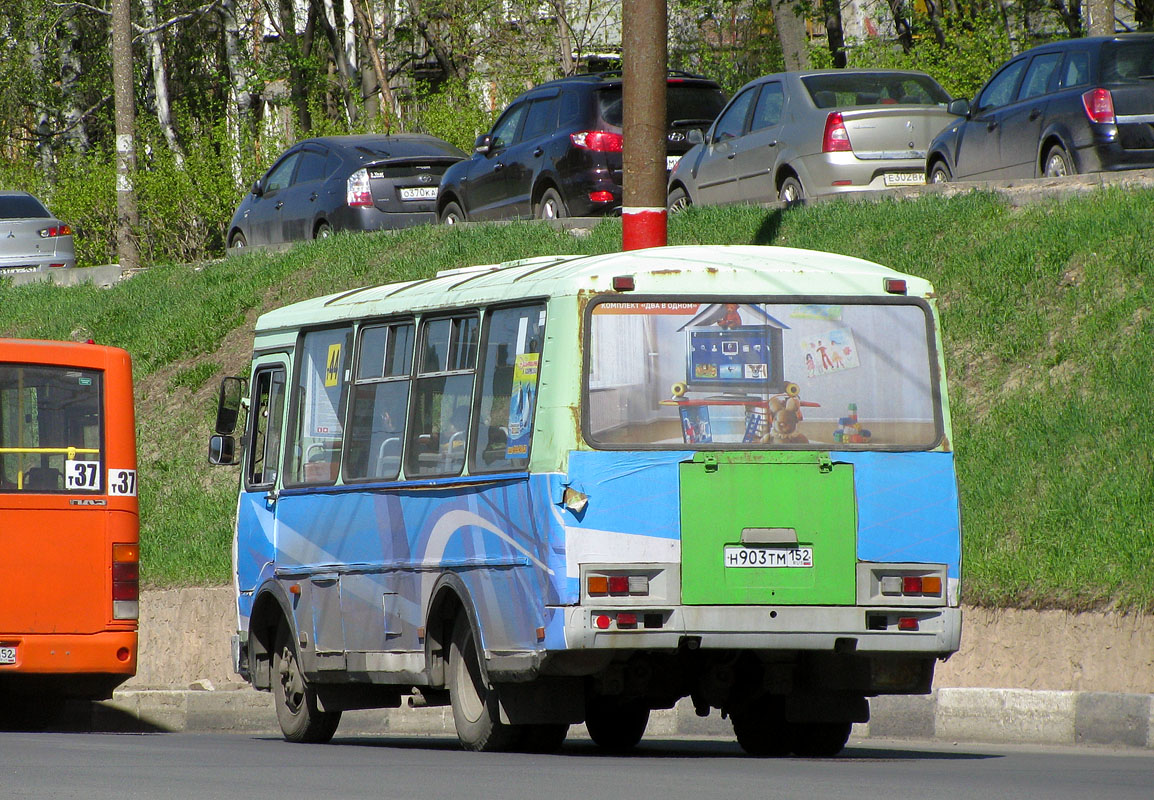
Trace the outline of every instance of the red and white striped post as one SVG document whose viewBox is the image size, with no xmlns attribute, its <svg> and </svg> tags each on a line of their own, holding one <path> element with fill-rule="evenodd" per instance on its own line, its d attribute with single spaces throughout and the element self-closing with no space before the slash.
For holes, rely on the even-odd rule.
<svg viewBox="0 0 1154 800">
<path fill-rule="evenodd" d="M 667 245 L 666 170 L 666 148 L 667 0 L 623 0 L 623 207 L 623 251 Z"/>
</svg>

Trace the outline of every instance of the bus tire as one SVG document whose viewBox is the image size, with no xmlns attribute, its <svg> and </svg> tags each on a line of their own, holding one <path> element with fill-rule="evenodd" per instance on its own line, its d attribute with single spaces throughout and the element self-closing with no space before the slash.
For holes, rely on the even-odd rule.
<svg viewBox="0 0 1154 800">
<path fill-rule="evenodd" d="M 636 701 L 621 700 L 616 698 L 601 696 L 589 698 L 586 705 L 586 726 L 590 737 L 599 748 L 608 752 L 621 753 L 631 750 L 641 741 L 647 726 L 650 712 L 647 707 Z"/>
<path fill-rule="evenodd" d="M 511 725 L 501 722 L 498 689 L 488 684 L 482 671 L 478 649 L 467 616 L 460 614 L 453 626 L 449 657 L 448 685 L 455 726 L 462 747 L 468 750 L 482 752 L 497 752 L 515 749 L 519 742 L 521 731 Z"/>
<path fill-rule="evenodd" d="M 794 723 L 793 728 L 793 752 L 800 757 L 832 757 L 841 752 L 849 738 L 852 726 L 851 722 L 823 722 L 819 723 Z"/>
<path fill-rule="evenodd" d="M 521 726 L 520 737 L 521 745 L 519 749 L 527 753 L 540 754 L 549 754 L 557 752 L 565 741 L 570 725 L 566 723 L 549 723 L 547 724 L 534 724 Z"/>
<path fill-rule="evenodd" d="M 793 733 L 790 724 L 786 722 L 779 705 L 761 700 L 749 703 L 739 709 L 735 709 L 730 712 L 731 723 L 738 743 L 748 755 L 762 757 L 779 757 L 789 755 L 793 745 Z"/>
<path fill-rule="evenodd" d="M 318 706 L 316 693 L 306 682 L 295 647 L 287 625 L 282 625 L 278 630 L 273 657 L 272 690 L 278 720 L 285 740 L 296 743 L 325 743 L 331 740 L 340 722 L 341 712 L 323 712 Z"/>
</svg>

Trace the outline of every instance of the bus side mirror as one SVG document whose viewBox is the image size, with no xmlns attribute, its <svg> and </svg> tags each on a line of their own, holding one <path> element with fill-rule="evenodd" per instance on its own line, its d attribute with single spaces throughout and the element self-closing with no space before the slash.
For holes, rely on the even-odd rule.
<svg viewBox="0 0 1154 800">
<path fill-rule="evenodd" d="M 225 377 L 221 383 L 215 429 L 216 434 L 230 435 L 235 431 L 245 385 L 244 379 L 236 377 Z"/>
<path fill-rule="evenodd" d="M 234 465 L 239 463 L 236 451 L 236 439 L 230 435 L 216 434 L 210 437 L 208 458 L 211 465 Z"/>
</svg>

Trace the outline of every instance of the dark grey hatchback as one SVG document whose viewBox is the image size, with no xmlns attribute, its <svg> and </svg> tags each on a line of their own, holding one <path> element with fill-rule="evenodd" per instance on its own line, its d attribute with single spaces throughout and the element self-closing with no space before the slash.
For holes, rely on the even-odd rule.
<svg viewBox="0 0 1154 800">
<path fill-rule="evenodd" d="M 1001 66 L 971 104 L 959 99 L 949 109 L 963 117 L 940 132 L 932 143 L 926 161 L 927 180 L 1023 178 L 1154 167 L 1154 34 L 1122 34 L 1057 41 L 1030 49 Z"/>
<path fill-rule="evenodd" d="M 286 151 L 263 177 L 257 180 L 233 216 L 226 235 L 229 248 L 279 244 L 325 237 L 337 231 L 366 231 L 401 228 L 436 221 L 436 203 L 441 176 L 449 166 L 467 157 L 463 151 L 440 139 L 428 135 L 402 134 L 389 136 L 365 135 L 322 137 L 303 140 Z"/>
</svg>

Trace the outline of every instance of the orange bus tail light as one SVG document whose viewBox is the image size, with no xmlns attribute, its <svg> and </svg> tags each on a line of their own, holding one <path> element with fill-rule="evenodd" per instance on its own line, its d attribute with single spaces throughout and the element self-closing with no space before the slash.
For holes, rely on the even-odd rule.
<svg viewBox="0 0 1154 800">
<path fill-rule="evenodd" d="M 138 619 L 139 611 L 139 544 L 113 544 L 112 581 L 113 619 Z"/>
</svg>

